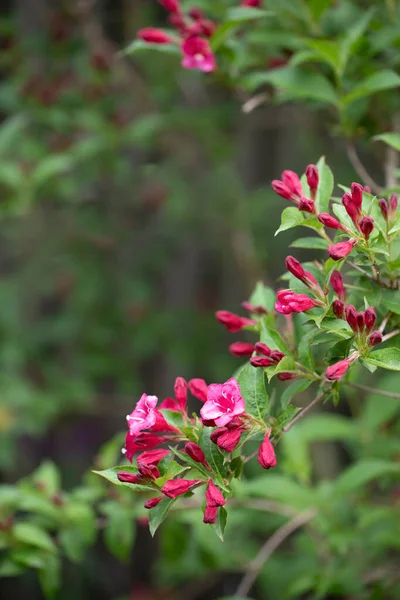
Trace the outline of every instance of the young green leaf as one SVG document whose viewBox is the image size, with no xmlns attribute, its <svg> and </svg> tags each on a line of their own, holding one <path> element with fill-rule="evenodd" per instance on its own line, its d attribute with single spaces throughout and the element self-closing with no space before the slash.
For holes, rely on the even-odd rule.
<svg viewBox="0 0 400 600">
<path fill-rule="evenodd" d="M 268 408 L 268 395 L 265 386 L 264 374 L 263 369 L 253 367 L 250 363 L 246 363 L 239 373 L 237 380 L 239 384 L 242 397 L 244 398 L 246 406 L 246 411 L 253 416 L 261 421 L 263 421 Z"/>
</svg>

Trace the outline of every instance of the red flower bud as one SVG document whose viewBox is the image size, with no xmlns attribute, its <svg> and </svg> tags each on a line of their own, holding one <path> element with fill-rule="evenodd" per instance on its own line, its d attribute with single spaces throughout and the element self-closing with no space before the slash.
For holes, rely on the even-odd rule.
<svg viewBox="0 0 400 600">
<path fill-rule="evenodd" d="M 381 212 L 385 220 L 389 219 L 388 218 L 388 205 L 385 199 L 381 198 L 378 203 L 381 210 Z"/>
<path fill-rule="evenodd" d="M 280 381 L 283 381 L 290 380 L 296 377 L 296 373 L 282 372 L 277 375 L 277 376 Z"/>
<path fill-rule="evenodd" d="M 243 0 L 240 4 L 240 6 L 253 7 L 260 7 L 262 3 L 262 0 Z"/>
<path fill-rule="evenodd" d="M 289 187 L 279 180 L 273 180 L 271 184 L 271 186 L 275 193 L 287 200 L 294 200 L 295 198 L 294 194 L 292 192 Z"/>
<path fill-rule="evenodd" d="M 228 311 L 221 310 L 216 312 L 216 317 L 219 322 L 227 328 L 230 332 L 234 333 L 242 330 L 245 326 L 250 325 L 256 325 L 255 321 L 237 315 Z"/>
<path fill-rule="evenodd" d="M 157 506 L 163 498 L 163 496 L 158 496 L 160 497 L 155 497 L 150 499 L 145 502 L 144 507 L 145 508 L 147 509 L 151 509 Z"/>
<path fill-rule="evenodd" d="M 179 0 L 158 0 L 158 1 L 167 11 L 172 12 L 178 12 L 180 11 Z"/>
<path fill-rule="evenodd" d="M 206 493 L 206 502 L 208 506 L 212 506 L 217 507 L 225 505 L 226 501 L 221 491 L 214 483 L 211 479 L 208 482 Z"/>
<path fill-rule="evenodd" d="M 187 480 L 179 478 L 167 481 L 161 489 L 162 493 L 171 498 L 175 498 L 188 492 L 192 487 L 204 482 L 200 480 Z"/>
<path fill-rule="evenodd" d="M 371 332 L 376 322 L 377 317 L 375 311 L 373 307 L 368 307 L 365 312 L 364 314 L 365 318 L 365 326 L 368 334 Z"/>
<path fill-rule="evenodd" d="M 344 206 L 347 213 L 355 225 L 357 225 L 358 221 L 358 214 L 357 209 L 350 194 L 346 193 L 345 193 L 342 198 L 342 202 Z"/>
<path fill-rule="evenodd" d="M 285 170 L 282 174 L 282 180 L 285 185 L 292 191 L 292 193 L 298 196 L 302 196 L 303 191 L 302 190 L 302 185 L 300 180 L 297 174 L 290 170 Z"/>
<path fill-rule="evenodd" d="M 239 444 L 242 432 L 239 428 L 229 430 L 221 435 L 219 435 L 217 439 L 217 443 L 218 447 L 227 452 L 232 452 L 237 446 Z"/>
<path fill-rule="evenodd" d="M 342 259 L 349 255 L 352 251 L 354 246 L 357 242 L 356 238 L 345 242 L 341 242 L 328 246 L 328 254 L 333 260 L 337 261 Z"/>
<path fill-rule="evenodd" d="M 315 195 L 318 187 L 319 181 L 319 175 L 318 170 L 316 166 L 311 164 L 312 165 L 308 165 L 305 172 L 307 180 L 311 193 L 312 197 L 315 198 Z"/>
<path fill-rule="evenodd" d="M 336 271 L 333 271 L 330 278 L 330 282 L 333 289 L 340 299 L 343 300 L 345 296 L 345 289 L 343 281 L 343 277 L 339 271 L 335 270 Z"/>
<path fill-rule="evenodd" d="M 163 31 L 159 29 L 149 27 L 141 29 L 137 33 L 137 38 L 138 38 L 148 43 L 159 44 L 167 44 L 172 42 L 171 38 L 168 34 Z"/>
<path fill-rule="evenodd" d="M 334 313 L 337 318 L 343 318 L 344 312 L 344 303 L 340 300 L 335 300 L 332 305 L 332 308 Z"/>
<path fill-rule="evenodd" d="M 358 213 L 359 214 L 361 214 L 362 200 L 363 187 L 361 184 L 357 183 L 352 183 L 351 186 L 351 195 L 353 202 L 354 206 L 355 206 Z"/>
<path fill-rule="evenodd" d="M 250 343 L 240 342 L 235 342 L 229 346 L 229 350 L 233 356 L 239 357 L 251 355 L 254 351 L 254 345 Z"/>
<path fill-rule="evenodd" d="M 390 212 L 390 216 L 392 219 L 395 215 L 398 207 L 398 197 L 396 194 L 392 194 L 390 200 L 390 209 L 389 207 Z"/>
<path fill-rule="evenodd" d="M 188 13 L 190 17 L 191 18 L 196 21 L 203 19 L 204 15 L 203 11 L 196 7 L 192 8 L 191 8 Z"/>
<path fill-rule="evenodd" d="M 139 483 L 142 481 L 142 476 L 139 474 L 136 475 L 128 472 L 121 471 L 117 473 L 117 476 L 118 480 L 122 482 L 134 484 Z"/>
<path fill-rule="evenodd" d="M 235 416 L 230 422 L 226 424 L 226 428 L 230 430 L 240 427 L 242 428 L 243 426 L 243 421 L 241 416 Z"/>
<path fill-rule="evenodd" d="M 263 368 L 271 366 L 276 364 L 275 361 L 271 360 L 270 358 L 264 357 L 252 357 L 250 360 L 250 364 L 254 367 L 259 367 Z"/>
<path fill-rule="evenodd" d="M 188 456 L 194 460 L 194 461 L 203 465 L 207 467 L 209 467 L 209 466 L 204 453 L 200 446 L 194 442 L 188 442 L 185 446 L 185 450 Z"/>
<path fill-rule="evenodd" d="M 265 469 L 269 469 L 276 466 L 277 462 L 275 453 L 273 445 L 269 439 L 268 433 L 264 438 L 264 439 L 259 449 L 258 454 L 258 461 L 261 466 Z"/>
<path fill-rule="evenodd" d="M 140 475 L 145 479 L 149 479 L 154 480 L 159 478 L 160 477 L 160 473 L 157 467 L 153 464 L 139 464 L 138 466 Z"/>
<path fill-rule="evenodd" d="M 185 34 L 186 34 L 187 28 L 186 23 L 183 17 L 178 13 L 170 13 L 169 17 L 168 18 L 169 23 L 175 27 L 180 33 Z"/>
<path fill-rule="evenodd" d="M 207 396 L 208 387 L 206 383 L 203 379 L 195 378 L 189 381 L 188 386 L 191 394 L 203 402 L 206 402 Z"/>
<path fill-rule="evenodd" d="M 300 211 L 304 211 L 310 213 L 315 213 L 315 205 L 313 200 L 302 197 L 299 203 L 298 207 Z"/>
<path fill-rule="evenodd" d="M 348 323 L 354 332 L 357 332 L 357 314 L 354 306 L 352 305 L 347 305 L 345 309 L 345 315 L 347 323 Z"/>
<path fill-rule="evenodd" d="M 365 323 L 364 313 L 363 312 L 359 312 L 356 314 L 357 322 L 357 328 L 358 332 L 362 333 L 364 329 Z"/>
<path fill-rule="evenodd" d="M 268 314 L 268 311 L 262 306 L 255 306 L 250 303 L 246 301 L 245 301 L 241 303 L 241 304 L 244 309 L 251 313 L 257 314 L 259 315 Z"/>
<path fill-rule="evenodd" d="M 186 409 L 187 399 L 187 391 L 188 385 L 184 378 L 178 376 L 175 381 L 174 390 L 175 396 L 178 403 L 182 411 Z"/>
<path fill-rule="evenodd" d="M 296 277 L 296 278 L 301 279 L 305 276 L 305 271 L 303 267 L 301 265 L 299 261 L 292 256 L 288 256 L 285 261 L 286 267 L 287 270 Z"/>
<path fill-rule="evenodd" d="M 203 523 L 208 524 L 215 524 L 217 519 L 218 507 L 216 506 L 212 506 L 206 505 L 204 513 L 203 522 Z"/>
<path fill-rule="evenodd" d="M 382 333 L 378 330 L 376 331 L 375 331 L 370 335 L 368 339 L 368 343 L 370 346 L 374 346 L 380 344 L 382 341 L 383 337 Z"/>
<path fill-rule="evenodd" d="M 368 216 L 364 216 L 361 220 L 359 224 L 360 229 L 366 239 L 368 240 L 370 235 L 374 228 L 374 221 L 372 217 Z"/>
<path fill-rule="evenodd" d="M 217 24 L 212 21 L 207 19 L 202 19 L 199 23 L 201 30 L 201 34 L 209 38 L 212 37 L 212 36 L 215 31 L 217 27 Z"/>
<path fill-rule="evenodd" d="M 279 363 L 285 356 L 285 354 L 284 353 L 277 350 L 273 350 L 270 355 L 270 359 L 277 363 Z"/>
<path fill-rule="evenodd" d="M 214 443 L 217 444 L 217 442 L 220 436 L 221 436 L 228 431 L 228 428 L 225 426 L 214 430 L 211 434 L 210 436 L 210 440 Z"/>
<path fill-rule="evenodd" d="M 255 351 L 266 356 L 270 356 L 271 352 L 271 350 L 266 344 L 261 342 L 257 342 L 255 346 Z"/>
<path fill-rule="evenodd" d="M 146 451 L 138 455 L 137 458 L 138 465 L 148 465 L 153 464 L 153 465 L 157 464 L 166 456 L 171 452 L 166 449 L 156 449 L 154 450 Z"/>
<path fill-rule="evenodd" d="M 343 229 L 343 227 L 339 221 L 335 218 L 327 213 L 320 213 L 318 216 L 318 220 L 325 226 L 334 229 Z"/>
<path fill-rule="evenodd" d="M 327 369 L 325 374 L 327 379 L 332 381 L 340 379 L 344 376 L 348 369 L 351 363 L 350 359 L 346 359 L 336 363 L 332 365 Z"/>
</svg>

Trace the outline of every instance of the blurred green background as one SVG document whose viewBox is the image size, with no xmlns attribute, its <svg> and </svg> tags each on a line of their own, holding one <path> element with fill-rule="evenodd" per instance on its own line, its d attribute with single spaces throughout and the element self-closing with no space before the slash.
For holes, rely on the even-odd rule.
<svg viewBox="0 0 400 600">
<path fill-rule="evenodd" d="M 273 238 L 286 202 L 273 194 L 268 184 L 287 167 L 300 173 L 324 153 L 338 180 L 346 181 L 355 176 L 345 161 L 343 142 L 328 135 L 323 120 L 295 104 L 263 106 L 246 115 L 242 110 L 244 99 L 220 78 L 181 70 L 178 57 L 144 52 L 129 59 L 118 52 L 132 40 L 138 28 L 152 24 L 165 25 L 165 13 L 156 3 L 145 0 L 115 0 L 51 2 L 47 0 L 17 0 L 1 3 L 0 40 L 0 204 L 1 216 L 0 245 L 0 479 L 10 483 L 30 473 L 46 456 L 60 466 L 64 488 L 77 485 L 103 443 L 125 428 L 125 417 L 143 391 L 163 397 L 171 395 L 175 376 L 206 378 L 207 382 L 226 380 L 238 366 L 238 360 L 228 355 L 227 344 L 244 336 L 230 336 L 214 321 L 215 309 L 238 310 L 240 302 L 248 298 L 257 279 L 276 287 L 292 234 Z M 158 549 L 141 527 L 130 569 L 121 566 L 99 545 L 90 556 L 88 566 L 78 575 L 72 566 L 65 567 L 69 593 L 59 598 L 116 598 L 131 587 L 134 600 L 151 600 L 151 591 L 151 555 Z M 28 576 L 21 582 L 4 584 L 4 597 L 42 598 L 36 582 Z M 303 249 L 295 254 L 301 259 L 311 258 Z M 179 544 L 179 531 L 167 538 Z"/>
</svg>

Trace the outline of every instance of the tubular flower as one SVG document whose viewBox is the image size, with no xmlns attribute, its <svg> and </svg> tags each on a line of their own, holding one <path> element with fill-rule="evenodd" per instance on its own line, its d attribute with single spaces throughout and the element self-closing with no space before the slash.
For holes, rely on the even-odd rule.
<svg viewBox="0 0 400 600">
<path fill-rule="evenodd" d="M 327 379 L 331 381 L 338 380 L 342 378 L 346 373 L 352 361 L 349 359 L 345 359 L 332 365 L 327 369 L 325 374 Z"/>
<path fill-rule="evenodd" d="M 332 272 L 330 279 L 330 283 L 333 289 L 338 296 L 340 300 L 344 300 L 345 294 L 345 289 L 343 281 L 343 277 L 339 271 L 336 270 Z"/>
<path fill-rule="evenodd" d="M 143 452 L 137 456 L 137 461 L 138 465 L 156 465 L 171 452 L 166 449 L 156 449 L 152 450 Z"/>
<path fill-rule="evenodd" d="M 206 493 L 206 501 L 208 506 L 214 506 L 216 507 L 223 506 L 227 503 L 221 491 L 214 483 L 211 478 L 208 482 Z"/>
<path fill-rule="evenodd" d="M 260 354 L 262 354 L 266 356 L 270 356 L 271 354 L 271 350 L 265 343 L 261 342 L 257 342 L 255 345 L 255 350 Z"/>
<path fill-rule="evenodd" d="M 259 357 L 255 356 L 257 357 L 252 357 L 250 360 L 250 364 L 254 367 L 266 368 L 267 367 L 275 365 L 276 363 L 275 361 L 268 357 Z"/>
<path fill-rule="evenodd" d="M 245 404 L 244 400 L 241 396 L 239 384 L 233 377 L 223 384 L 212 384 L 208 386 L 208 393 L 207 400 L 201 409 L 200 413 L 202 418 L 206 420 L 214 420 L 215 424 L 219 427 L 223 426 L 230 422 L 236 416 L 245 412 Z"/>
<path fill-rule="evenodd" d="M 191 393 L 202 402 L 206 402 L 207 398 L 208 386 L 204 379 L 196 378 L 189 381 L 188 386 Z"/>
<path fill-rule="evenodd" d="M 378 203 L 382 214 L 385 220 L 387 221 L 388 217 L 388 205 L 386 200 L 382 198 L 383 199 L 380 199 Z"/>
<path fill-rule="evenodd" d="M 277 302 L 275 303 L 275 307 L 276 311 L 282 314 L 289 314 L 293 312 L 299 313 L 307 311 L 318 305 L 318 302 L 310 298 L 304 294 L 298 294 L 290 290 L 281 290 L 277 295 Z"/>
<path fill-rule="evenodd" d="M 366 240 L 368 240 L 370 235 L 372 232 L 374 228 L 374 220 L 372 217 L 368 216 L 364 216 L 361 220 L 359 224 L 360 229 L 364 236 Z"/>
<path fill-rule="evenodd" d="M 235 333 L 241 330 L 246 326 L 250 325 L 254 325 L 257 323 L 250 319 L 243 317 L 237 315 L 228 311 L 221 310 L 216 312 L 216 317 L 219 322 L 227 328 L 229 332 Z"/>
<path fill-rule="evenodd" d="M 354 332 L 357 332 L 358 327 L 357 326 L 357 314 L 354 306 L 352 305 L 347 305 L 345 309 L 345 317 L 347 322 L 350 326 Z"/>
<path fill-rule="evenodd" d="M 147 479 L 154 480 L 159 478 L 160 477 L 160 473 L 157 467 L 153 464 L 144 464 L 138 463 L 139 468 L 139 472 L 141 476 L 143 479 Z"/>
<path fill-rule="evenodd" d="M 174 398 L 167 398 L 161 403 L 160 407 L 159 405 L 160 410 L 171 410 L 175 412 L 180 412 L 181 410 L 180 406 Z"/>
<path fill-rule="evenodd" d="M 184 378 L 178 376 L 175 381 L 174 389 L 176 400 L 181 410 L 186 411 L 187 395 L 187 391 L 188 385 Z"/>
<path fill-rule="evenodd" d="M 232 452 L 236 448 L 240 441 L 243 430 L 237 428 L 234 429 L 230 430 L 229 429 L 225 432 L 218 436 L 216 444 L 217 443 L 218 447 L 227 452 Z"/>
<path fill-rule="evenodd" d="M 315 288 L 319 289 L 319 285 L 317 281 L 313 275 L 309 272 L 305 271 L 299 261 L 292 256 L 288 256 L 285 261 L 286 267 L 289 272 L 302 282 L 309 287 Z"/>
<path fill-rule="evenodd" d="M 273 180 L 271 184 L 272 189 L 274 190 L 276 194 L 285 199 L 289 200 L 294 201 L 297 199 L 295 194 L 293 194 L 292 190 L 280 180 Z"/>
<path fill-rule="evenodd" d="M 155 507 L 160 503 L 163 498 L 163 496 L 158 496 L 160 497 L 155 497 L 148 500 L 144 503 L 144 508 L 149 509 L 151 509 Z"/>
<path fill-rule="evenodd" d="M 229 346 L 229 349 L 232 355 L 238 357 L 246 356 L 250 356 L 254 351 L 254 345 L 250 343 L 240 342 L 235 342 Z"/>
<path fill-rule="evenodd" d="M 258 452 L 258 461 L 261 466 L 265 469 L 269 469 L 275 467 L 277 464 L 276 456 L 275 453 L 274 448 L 269 438 L 269 434 L 266 434 Z"/>
<path fill-rule="evenodd" d="M 198 463 L 204 466 L 209 469 L 210 468 L 203 451 L 199 445 L 194 442 L 187 442 L 185 446 L 185 450 L 188 456 Z"/>
<path fill-rule="evenodd" d="M 345 209 L 347 213 L 355 225 L 358 226 L 359 215 L 356 207 L 354 204 L 352 197 L 349 193 L 345 193 L 342 198 L 342 202 Z"/>
<path fill-rule="evenodd" d="M 175 498 L 188 492 L 192 487 L 204 482 L 200 480 L 187 480 L 179 478 L 167 481 L 161 489 L 162 493 L 170 498 Z"/>
<path fill-rule="evenodd" d="M 298 209 L 309 213 L 315 213 L 315 205 L 313 200 L 302 197 L 300 200 Z"/>
<path fill-rule="evenodd" d="M 203 518 L 203 523 L 208 524 L 215 524 L 218 512 L 219 507 L 215 506 L 210 506 L 206 504 L 206 505 Z"/>
<path fill-rule="evenodd" d="M 181 47 L 183 57 L 182 62 L 182 66 L 187 69 L 197 69 L 206 72 L 213 72 L 216 68 L 216 63 L 215 58 L 208 41 L 207 40 L 197 36 L 191 36 L 184 41 Z"/>
<path fill-rule="evenodd" d="M 159 44 L 168 44 L 172 42 L 171 37 L 166 33 L 160 29 L 148 27 L 142 29 L 137 32 L 137 37 L 142 40 L 148 43 Z"/>
<path fill-rule="evenodd" d="M 298 204 L 303 195 L 302 186 L 299 178 L 295 172 L 288 170 L 284 170 L 281 176 L 283 178 L 280 180 L 273 180 L 271 185 L 274 191 L 280 196 L 286 199 Z"/>
<path fill-rule="evenodd" d="M 292 191 L 292 192 L 298 196 L 301 196 L 303 192 L 302 187 L 301 181 L 296 173 L 290 170 L 285 170 L 282 174 L 282 179 L 283 183 L 289 187 Z"/>
<path fill-rule="evenodd" d="M 382 341 L 383 337 L 382 333 L 378 330 L 376 331 L 375 331 L 369 336 L 367 341 L 369 346 L 374 346 L 380 344 Z"/>
<path fill-rule="evenodd" d="M 332 229 L 338 229 L 343 230 L 344 228 L 342 224 L 335 218 L 327 213 L 321 213 L 319 214 L 318 215 L 318 220 L 325 226 Z"/>
<path fill-rule="evenodd" d="M 362 201 L 363 187 L 361 184 L 353 182 L 351 185 L 351 195 L 353 203 L 356 209 L 359 216 L 361 216 Z"/>
<path fill-rule="evenodd" d="M 332 305 L 333 312 L 336 317 L 341 319 L 342 318 L 343 318 L 345 306 L 342 300 L 335 300 Z"/>
<path fill-rule="evenodd" d="M 377 317 L 375 311 L 373 307 L 368 307 L 365 312 L 364 314 L 365 322 L 365 326 L 368 334 L 371 332 L 376 322 Z"/>
<path fill-rule="evenodd" d="M 318 169 L 315 165 L 311 164 L 309 165 L 308 165 L 305 172 L 307 180 L 307 182 L 309 186 L 312 198 L 313 199 L 315 199 L 316 194 L 319 182 L 319 176 Z"/>
<path fill-rule="evenodd" d="M 352 239 L 347 242 L 341 242 L 328 246 L 328 253 L 331 258 L 336 261 L 343 259 L 351 253 L 357 241 L 356 239 Z"/>
<path fill-rule="evenodd" d="M 117 472 L 117 477 L 120 482 L 135 484 L 140 483 L 142 480 L 142 476 L 139 474 L 133 474 L 128 472 L 122 471 Z"/>
<path fill-rule="evenodd" d="M 154 448 L 165 441 L 166 441 L 166 438 L 155 435 L 151 433 L 146 432 L 140 433 L 137 435 L 133 435 L 128 431 L 126 438 L 124 447 L 122 451 L 126 456 L 127 459 L 131 462 L 133 457 L 136 452 L 142 452 L 149 449 Z"/>
<path fill-rule="evenodd" d="M 155 396 L 148 396 L 147 394 L 143 394 L 137 403 L 135 408 L 130 415 L 126 416 L 130 433 L 134 435 L 145 429 L 150 429 L 156 422 L 156 413 L 155 408 L 159 399 Z"/>
</svg>

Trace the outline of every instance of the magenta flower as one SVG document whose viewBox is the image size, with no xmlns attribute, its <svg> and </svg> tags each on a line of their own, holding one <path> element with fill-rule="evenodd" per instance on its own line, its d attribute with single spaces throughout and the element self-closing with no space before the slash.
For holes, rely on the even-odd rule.
<svg viewBox="0 0 400 600">
<path fill-rule="evenodd" d="M 197 36 L 191 36 L 184 41 L 181 48 L 183 55 L 182 66 L 187 69 L 197 69 L 206 72 L 211 72 L 215 70 L 217 65 L 216 64 L 215 58 L 208 41 Z"/>
<path fill-rule="evenodd" d="M 193 487 L 203 483 L 201 480 L 187 480 L 178 478 L 171 480 L 167 481 L 161 489 L 162 493 L 170 498 L 175 498 L 186 493 Z"/>
<path fill-rule="evenodd" d="M 281 290 L 277 295 L 277 302 L 275 303 L 275 307 L 276 311 L 282 314 L 286 315 L 294 312 L 298 313 L 307 311 L 318 305 L 318 303 L 304 294 L 298 294 L 290 290 Z"/>
<path fill-rule="evenodd" d="M 266 434 L 258 452 L 258 461 L 261 466 L 265 469 L 269 469 L 275 467 L 277 464 L 277 462 L 275 453 L 274 448 L 269 438 L 269 434 Z"/>
<path fill-rule="evenodd" d="M 134 435 L 145 429 L 150 429 L 156 422 L 156 413 L 155 408 L 159 399 L 155 396 L 150 396 L 146 394 L 143 394 L 137 403 L 132 413 L 125 418 L 127 418 L 129 430 L 132 435 Z"/>
<path fill-rule="evenodd" d="M 341 379 L 345 375 L 348 370 L 352 360 L 346 359 L 338 362 L 328 367 L 325 374 L 327 379 L 332 381 Z"/>
<path fill-rule="evenodd" d="M 233 377 L 223 384 L 212 384 L 208 386 L 208 393 L 207 400 L 201 409 L 200 413 L 202 418 L 206 420 L 214 420 L 216 425 L 219 427 L 223 426 L 230 422 L 236 416 L 245 412 L 245 404 L 244 400 L 241 396 L 239 384 Z"/>
<path fill-rule="evenodd" d="M 340 260 L 344 258 L 352 252 L 353 248 L 357 242 L 357 239 L 352 239 L 346 242 L 341 242 L 328 246 L 328 254 L 332 259 L 336 261 Z"/>
<path fill-rule="evenodd" d="M 208 387 L 206 382 L 202 379 L 198 378 L 194 378 L 189 381 L 188 386 L 191 393 L 202 402 L 206 402 L 207 398 Z"/>
<path fill-rule="evenodd" d="M 138 31 L 137 36 L 140 39 L 148 43 L 159 44 L 167 44 L 173 42 L 170 36 L 164 32 L 162 30 L 150 27 L 142 29 Z"/>
</svg>

